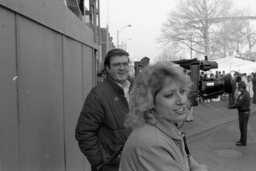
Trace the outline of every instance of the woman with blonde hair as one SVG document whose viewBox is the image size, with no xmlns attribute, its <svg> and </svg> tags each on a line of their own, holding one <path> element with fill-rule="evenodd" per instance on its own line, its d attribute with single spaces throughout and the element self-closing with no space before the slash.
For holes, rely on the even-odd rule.
<svg viewBox="0 0 256 171">
<path fill-rule="evenodd" d="M 180 67 L 175 65 L 171 62 L 165 62 L 149 66 L 137 76 L 130 95 L 130 112 L 125 123 L 127 127 L 132 128 L 132 132 L 128 138 L 123 150 L 121 157 L 121 161 L 119 171 L 191 171 L 201 171 L 202 167 L 188 154 L 186 154 L 183 137 L 177 128 L 177 124 L 184 121 L 188 112 L 189 101 L 188 96 L 192 83 L 188 75 L 186 75 Z"/>
</svg>

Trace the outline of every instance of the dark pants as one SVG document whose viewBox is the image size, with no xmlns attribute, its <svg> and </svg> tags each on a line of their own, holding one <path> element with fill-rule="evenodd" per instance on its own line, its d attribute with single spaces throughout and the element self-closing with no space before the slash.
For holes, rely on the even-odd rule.
<svg viewBox="0 0 256 171">
<path fill-rule="evenodd" d="M 252 103 L 256 104 L 256 90 L 253 90 L 253 98 Z"/>
<path fill-rule="evenodd" d="M 233 92 L 229 94 L 229 106 L 233 106 L 235 103 L 235 93 Z"/>
<path fill-rule="evenodd" d="M 247 126 L 250 114 L 250 112 L 238 112 L 239 123 L 240 135 L 240 140 L 238 140 L 242 143 L 240 144 L 246 145 L 247 143 Z"/>
</svg>

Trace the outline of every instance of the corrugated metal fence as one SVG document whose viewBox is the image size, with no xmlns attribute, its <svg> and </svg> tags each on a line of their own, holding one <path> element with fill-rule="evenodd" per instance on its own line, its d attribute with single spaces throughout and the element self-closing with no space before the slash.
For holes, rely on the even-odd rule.
<svg viewBox="0 0 256 171">
<path fill-rule="evenodd" d="M 79 150 L 74 137 L 74 133 L 77 120 L 80 111 L 85 97 L 88 92 L 96 83 L 96 56 L 97 47 L 94 43 L 93 32 L 91 28 L 82 22 L 63 4 L 56 0 L 0 0 L 0 171 L 69 171 L 90 170 L 89 164 Z"/>
</svg>

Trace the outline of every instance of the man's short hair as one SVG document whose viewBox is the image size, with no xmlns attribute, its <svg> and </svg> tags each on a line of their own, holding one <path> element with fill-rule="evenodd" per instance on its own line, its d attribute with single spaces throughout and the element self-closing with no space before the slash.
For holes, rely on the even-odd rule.
<svg viewBox="0 0 256 171">
<path fill-rule="evenodd" d="M 129 53 L 122 49 L 116 48 L 114 49 L 113 49 L 109 51 L 108 52 L 106 55 L 104 62 L 104 68 L 106 68 L 106 66 L 110 67 L 110 61 L 112 57 L 119 56 L 127 56 L 129 61 Z"/>
</svg>

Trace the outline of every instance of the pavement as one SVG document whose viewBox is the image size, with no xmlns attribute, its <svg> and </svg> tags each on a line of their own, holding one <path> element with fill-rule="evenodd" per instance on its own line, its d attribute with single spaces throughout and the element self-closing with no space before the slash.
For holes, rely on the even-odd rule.
<svg viewBox="0 0 256 171">
<path fill-rule="evenodd" d="M 218 102 L 205 102 L 201 103 L 197 106 L 194 107 L 194 120 L 190 122 L 186 122 L 182 128 L 186 133 L 186 135 L 189 139 L 189 137 L 193 138 L 193 136 L 195 136 L 211 129 L 213 129 L 227 123 L 229 123 L 235 120 L 238 120 L 238 116 L 237 111 L 236 109 L 229 109 L 227 108 L 228 104 L 228 99 L 224 98 L 222 98 L 222 100 Z M 256 104 L 251 104 L 251 116 L 256 114 Z"/>
<path fill-rule="evenodd" d="M 194 157 L 199 163 L 203 163 L 207 165 L 209 171 L 241 171 L 255 171 L 256 169 L 256 104 L 251 104 L 251 113 L 248 125 L 248 143 L 246 147 L 239 147 L 235 146 L 235 143 L 238 139 L 240 135 L 238 127 L 238 115 L 236 109 L 227 109 L 228 99 L 224 97 L 221 101 L 217 102 L 202 103 L 198 106 L 194 108 L 194 120 L 190 122 L 186 122 L 181 129 L 186 132 L 188 145 L 191 152 Z"/>
</svg>

